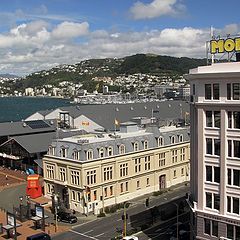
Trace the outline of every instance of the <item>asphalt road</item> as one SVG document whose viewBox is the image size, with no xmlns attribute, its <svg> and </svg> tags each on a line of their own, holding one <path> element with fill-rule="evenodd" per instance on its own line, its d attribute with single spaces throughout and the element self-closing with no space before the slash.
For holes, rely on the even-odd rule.
<svg viewBox="0 0 240 240">
<path fill-rule="evenodd" d="M 52 238 L 55 240 L 60 240 L 64 239 L 73 240 L 87 240 L 91 239 L 96 240 L 105 240 L 110 239 L 121 234 L 119 230 L 123 229 L 123 223 L 122 218 L 123 210 L 122 210 L 103 218 L 99 218 L 93 221 L 89 222 L 73 227 L 70 231 L 57 235 Z M 158 209 L 158 206 L 165 206 L 163 205 L 172 201 L 176 201 L 180 198 L 185 196 L 185 194 L 189 191 L 189 187 L 184 186 L 156 197 L 150 196 L 150 205 L 148 209 L 145 206 L 145 198 L 138 199 L 133 201 L 127 210 L 128 215 L 127 226 L 127 230 L 129 231 L 133 229 L 140 231 L 140 226 L 151 226 L 153 220 L 155 220 L 155 225 L 158 220 L 158 214 L 153 214 L 155 215 L 155 219 L 153 219 L 150 208 L 153 208 Z M 146 230 L 137 234 L 142 237 L 138 239 L 149 239 L 151 234 L 154 232 L 153 228 L 149 234 Z M 158 235 L 162 232 L 159 232 L 159 227 L 154 231 L 157 231 L 155 235 Z M 177 208 L 172 204 L 169 208 Z"/>
</svg>

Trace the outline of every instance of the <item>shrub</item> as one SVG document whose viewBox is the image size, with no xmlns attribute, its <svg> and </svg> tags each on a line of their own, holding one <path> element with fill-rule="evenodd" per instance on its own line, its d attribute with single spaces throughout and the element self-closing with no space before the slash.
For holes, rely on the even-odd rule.
<svg viewBox="0 0 240 240">
<path fill-rule="evenodd" d="M 101 212 L 101 213 L 96 216 L 98 217 L 105 217 L 107 215 L 105 213 Z"/>
</svg>

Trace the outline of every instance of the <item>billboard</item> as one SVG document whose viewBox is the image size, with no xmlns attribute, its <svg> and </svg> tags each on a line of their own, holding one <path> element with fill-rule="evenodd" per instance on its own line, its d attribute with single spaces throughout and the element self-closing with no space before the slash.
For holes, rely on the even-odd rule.
<svg viewBox="0 0 240 240">
<path fill-rule="evenodd" d="M 210 41 L 210 53 L 213 54 L 219 53 L 232 52 L 236 52 L 240 51 L 240 37 L 235 37 L 237 38 L 218 39 L 218 40 L 215 39 Z"/>
</svg>

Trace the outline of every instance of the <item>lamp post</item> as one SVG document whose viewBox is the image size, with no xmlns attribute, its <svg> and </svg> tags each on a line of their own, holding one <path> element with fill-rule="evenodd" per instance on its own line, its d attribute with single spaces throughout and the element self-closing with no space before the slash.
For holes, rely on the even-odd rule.
<svg viewBox="0 0 240 240">
<path fill-rule="evenodd" d="M 54 210 L 55 220 L 55 232 L 57 232 L 57 227 L 58 213 L 58 196 L 54 191 L 53 189 L 52 194 L 52 206 Z"/>
<path fill-rule="evenodd" d="M 30 219 L 30 196 L 28 195 L 26 195 L 27 211 L 27 218 Z"/>
<path fill-rule="evenodd" d="M 177 240 L 179 239 L 179 233 L 178 229 L 179 231 L 178 221 L 178 217 L 179 213 L 178 215 L 179 211 L 179 207 L 177 203 L 173 203 L 177 208 Z"/>
<path fill-rule="evenodd" d="M 20 201 L 20 220 L 22 223 L 22 209 L 23 201 L 23 197 L 21 196 L 19 197 Z"/>
<path fill-rule="evenodd" d="M 123 224 L 124 222 L 123 230 L 123 237 L 126 237 L 127 233 L 127 219 L 128 217 L 126 211 L 126 206 L 127 202 L 124 202 L 124 207 L 123 211 L 124 209 L 123 216 Z"/>
</svg>

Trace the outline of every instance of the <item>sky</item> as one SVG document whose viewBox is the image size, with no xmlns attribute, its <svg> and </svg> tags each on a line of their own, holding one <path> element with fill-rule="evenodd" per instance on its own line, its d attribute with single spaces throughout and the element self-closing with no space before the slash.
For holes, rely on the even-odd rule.
<svg viewBox="0 0 240 240">
<path fill-rule="evenodd" d="M 85 59 L 113 57 L 119 58 L 139 53 L 147 53 L 180 57 L 186 57 L 201 58 L 206 57 L 206 41 L 210 40 L 210 27 L 213 26 L 215 36 L 236 35 L 240 33 L 240 22 L 238 6 L 239 1 L 235 0 L 228 1 L 206 0 L 117 0 L 1 0 L 0 17 L 0 73 L 9 73 L 23 76 L 39 70 L 48 69 L 60 64 L 73 64 Z"/>
</svg>

